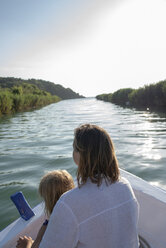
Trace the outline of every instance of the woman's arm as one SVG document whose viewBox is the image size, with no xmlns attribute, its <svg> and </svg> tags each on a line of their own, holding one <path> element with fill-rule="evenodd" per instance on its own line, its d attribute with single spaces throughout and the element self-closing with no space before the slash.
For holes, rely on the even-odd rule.
<svg viewBox="0 0 166 248">
<path fill-rule="evenodd" d="M 47 229 L 43 237 L 39 246 L 39 248 L 51 248 L 55 247 L 60 248 L 72 248 L 76 247 L 78 240 L 78 225 L 77 220 L 74 214 L 70 208 L 70 207 L 60 200 L 56 203 L 56 204 L 50 217 Z"/>
</svg>

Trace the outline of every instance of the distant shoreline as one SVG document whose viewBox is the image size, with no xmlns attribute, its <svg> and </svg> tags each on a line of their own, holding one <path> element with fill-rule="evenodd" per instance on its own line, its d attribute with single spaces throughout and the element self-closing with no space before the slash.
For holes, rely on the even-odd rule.
<svg viewBox="0 0 166 248">
<path fill-rule="evenodd" d="M 137 109 L 156 110 L 164 112 L 166 112 L 166 80 L 159 82 L 155 84 L 145 85 L 145 86 L 138 89 L 126 88 L 120 89 L 114 92 L 115 93 L 101 94 L 96 96 L 96 99 L 104 101 L 109 102 L 125 107 L 133 107 Z"/>
</svg>

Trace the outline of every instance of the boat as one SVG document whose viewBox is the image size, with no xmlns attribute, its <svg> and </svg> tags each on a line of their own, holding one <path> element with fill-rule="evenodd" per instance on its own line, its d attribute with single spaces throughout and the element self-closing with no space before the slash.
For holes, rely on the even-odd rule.
<svg viewBox="0 0 166 248">
<path fill-rule="evenodd" d="M 139 203 L 139 217 L 138 230 L 140 242 L 140 248 L 166 248 L 166 191 L 159 188 L 150 184 L 142 179 L 128 172 L 121 170 L 121 175 L 129 180 L 135 193 L 137 199 Z M 0 232 L 0 248 L 16 248 L 16 242 L 20 236 L 26 235 L 27 236 L 31 236 L 34 240 L 39 229 L 45 219 L 44 206 L 42 202 L 33 209 L 35 214 L 32 218 L 26 221 L 20 217 Z"/>
</svg>

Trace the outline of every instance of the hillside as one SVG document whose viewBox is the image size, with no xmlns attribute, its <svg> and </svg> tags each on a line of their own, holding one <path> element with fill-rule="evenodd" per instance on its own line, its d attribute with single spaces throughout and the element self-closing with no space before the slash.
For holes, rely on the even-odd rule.
<svg viewBox="0 0 166 248">
<path fill-rule="evenodd" d="M 55 84 L 51 82 L 42 80 L 40 79 L 31 79 L 25 80 L 20 78 L 8 77 L 0 77 L 0 87 L 3 88 L 11 88 L 14 86 L 21 86 L 21 84 L 26 83 L 30 84 L 35 85 L 41 90 L 47 91 L 48 92 L 52 95 L 55 95 L 61 98 L 62 100 L 67 99 L 83 98 L 84 97 L 80 95 L 69 88 L 65 88 L 61 85 L 59 84 Z"/>
</svg>

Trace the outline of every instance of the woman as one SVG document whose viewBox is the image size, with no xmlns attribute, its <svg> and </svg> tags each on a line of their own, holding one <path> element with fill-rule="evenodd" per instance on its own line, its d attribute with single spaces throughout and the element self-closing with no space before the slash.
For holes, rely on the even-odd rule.
<svg viewBox="0 0 166 248">
<path fill-rule="evenodd" d="M 111 138 L 105 130 L 95 125 L 86 124 L 79 127 L 75 130 L 75 135 L 73 145 L 73 158 L 78 167 L 77 174 L 78 187 L 64 194 L 59 200 L 55 206 L 49 221 L 47 229 L 40 244 L 40 248 L 127 248 L 138 248 L 137 221 L 138 223 L 138 204 L 130 185 L 128 181 L 120 177 L 119 168 Z"/>
</svg>

